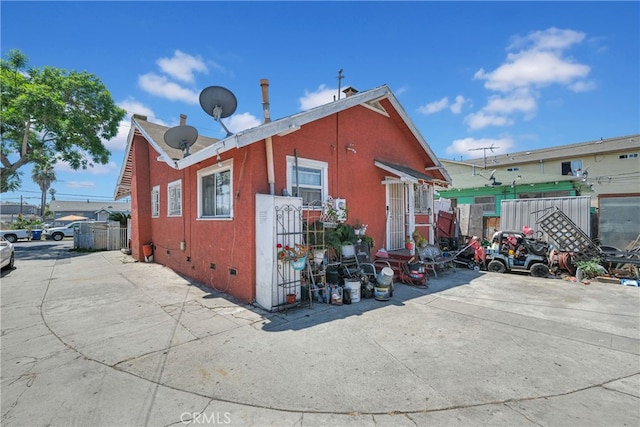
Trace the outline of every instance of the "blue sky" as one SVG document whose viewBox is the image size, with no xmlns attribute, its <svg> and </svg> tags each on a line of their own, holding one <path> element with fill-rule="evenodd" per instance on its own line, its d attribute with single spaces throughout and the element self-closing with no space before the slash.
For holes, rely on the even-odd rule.
<svg viewBox="0 0 640 427">
<path fill-rule="evenodd" d="M 233 132 L 258 125 L 262 120 L 260 79 L 269 78 L 271 115 L 274 120 L 333 100 L 338 92 L 338 70 L 343 69 L 342 89 L 350 85 L 361 91 L 388 84 L 438 157 L 457 160 L 482 157 L 482 147 L 494 146 L 497 154 L 521 151 L 640 133 L 640 2 L 215 2 L 211 1 L 189 2 L 36 2 L 3 0 L 0 4 L 2 57 L 11 49 L 20 49 L 35 67 L 50 66 L 93 73 L 105 83 L 117 104 L 129 111 L 117 137 L 105 143 L 112 153 L 110 162 L 85 171 L 71 171 L 65 164 L 57 164 L 56 199 L 110 201 L 123 160 L 131 113 L 146 114 L 150 121 L 170 126 L 178 125 L 180 113 L 188 115 L 187 123 L 196 127 L 201 135 L 222 138 L 226 133 L 198 106 L 199 91 L 215 84 L 232 90 L 238 100 L 237 112 L 223 122 Z M 25 201 L 39 205 L 39 190 L 30 178 L 30 169 L 22 167 L 23 185 L 19 192 L 1 194 L 2 201 Z"/>
</svg>

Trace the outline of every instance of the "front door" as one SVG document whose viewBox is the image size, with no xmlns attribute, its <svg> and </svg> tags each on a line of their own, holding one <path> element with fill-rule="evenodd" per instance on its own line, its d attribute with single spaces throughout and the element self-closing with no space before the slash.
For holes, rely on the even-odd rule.
<svg viewBox="0 0 640 427">
<path fill-rule="evenodd" d="M 404 248 L 404 241 L 406 236 L 405 231 L 405 210 L 404 183 L 390 183 L 386 185 L 387 199 L 387 214 L 386 239 L 387 241 L 386 250 L 396 250 Z"/>
</svg>

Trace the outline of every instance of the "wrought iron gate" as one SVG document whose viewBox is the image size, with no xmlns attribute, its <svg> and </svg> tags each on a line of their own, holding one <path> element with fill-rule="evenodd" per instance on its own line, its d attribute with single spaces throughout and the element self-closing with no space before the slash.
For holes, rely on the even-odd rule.
<svg viewBox="0 0 640 427">
<path fill-rule="evenodd" d="M 303 231 L 302 208 L 289 204 L 286 204 L 275 207 L 275 226 L 276 242 L 284 247 L 293 247 L 297 244 L 303 244 L 303 239 L 304 235 Z M 277 272 L 276 276 L 279 296 L 278 301 L 278 306 L 284 307 L 288 307 L 299 303 L 301 299 L 301 272 L 293 268 L 289 262 L 284 262 L 276 260 Z M 295 295 L 295 301 L 291 301 L 292 297 L 287 297 L 291 295 Z M 277 247 L 275 247 L 276 255 L 277 260 Z"/>
</svg>

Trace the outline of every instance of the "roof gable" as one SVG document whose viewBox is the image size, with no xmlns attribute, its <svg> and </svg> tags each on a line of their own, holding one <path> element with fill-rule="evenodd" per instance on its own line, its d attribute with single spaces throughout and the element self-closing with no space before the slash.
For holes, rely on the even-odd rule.
<svg viewBox="0 0 640 427">
<path fill-rule="evenodd" d="M 276 135 L 282 136 L 295 131 L 307 124 L 356 106 L 363 106 L 388 117 L 414 137 L 435 165 L 437 179 L 446 182 L 451 182 L 451 178 L 441 165 L 439 160 L 400 104 L 395 96 L 387 85 L 383 85 L 376 88 L 369 90 L 301 112 L 254 127 L 231 135 L 221 140 L 208 139 L 199 149 L 195 149 L 195 145 L 190 156 L 182 158 L 181 153 L 177 156 L 169 154 L 168 147 L 163 140 L 163 136 L 168 127 L 152 124 L 132 117 L 132 126 L 129 136 L 125 159 L 116 188 L 115 196 L 116 200 L 131 193 L 131 145 L 135 131 L 141 133 L 159 154 L 159 158 L 175 169 L 184 169 L 229 150 L 244 147 Z"/>
</svg>

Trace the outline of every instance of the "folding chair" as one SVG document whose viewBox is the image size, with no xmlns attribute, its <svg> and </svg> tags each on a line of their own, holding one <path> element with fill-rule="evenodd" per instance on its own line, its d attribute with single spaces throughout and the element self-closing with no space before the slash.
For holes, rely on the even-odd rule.
<svg viewBox="0 0 640 427">
<path fill-rule="evenodd" d="M 354 278 L 358 276 L 358 272 L 359 268 L 357 258 L 357 256 L 345 256 L 341 251 L 340 262 L 340 266 L 342 270 L 344 277 Z"/>
</svg>

